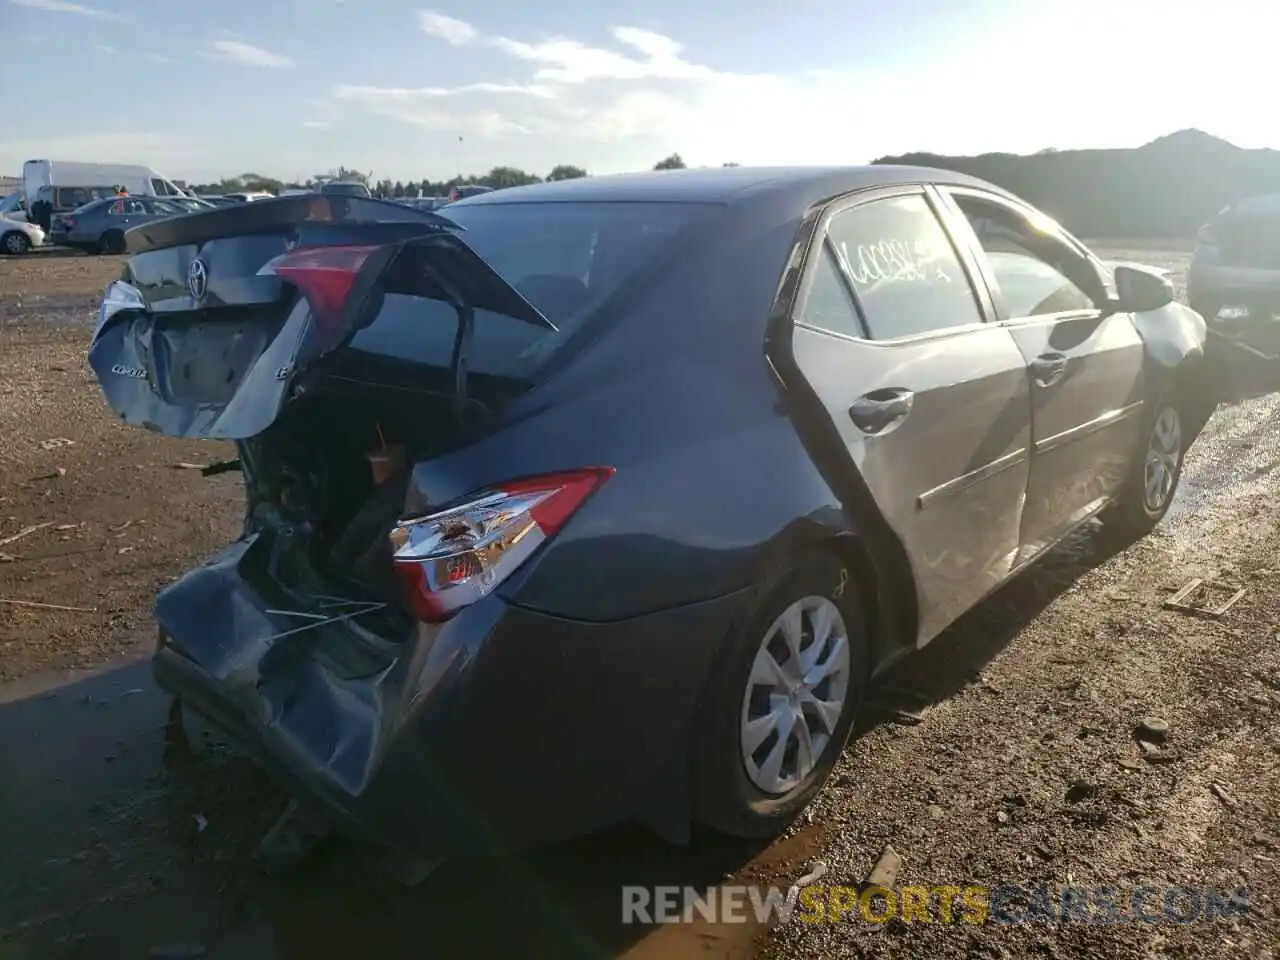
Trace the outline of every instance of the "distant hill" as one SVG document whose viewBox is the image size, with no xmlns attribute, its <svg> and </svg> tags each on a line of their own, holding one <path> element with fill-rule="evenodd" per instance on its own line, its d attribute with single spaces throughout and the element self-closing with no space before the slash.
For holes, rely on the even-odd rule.
<svg viewBox="0 0 1280 960">
<path fill-rule="evenodd" d="M 879 158 L 876 163 L 926 165 L 967 173 L 1000 185 L 1051 214 L 1072 232 L 1082 237 L 1187 237 L 1228 203 L 1252 195 L 1280 191 L 1280 151 L 1244 149 L 1193 128 L 1164 136 L 1135 149 L 1083 150 L 1047 150 L 1028 156 L 995 153 L 971 157 L 953 157 L 924 153 Z"/>
</svg>

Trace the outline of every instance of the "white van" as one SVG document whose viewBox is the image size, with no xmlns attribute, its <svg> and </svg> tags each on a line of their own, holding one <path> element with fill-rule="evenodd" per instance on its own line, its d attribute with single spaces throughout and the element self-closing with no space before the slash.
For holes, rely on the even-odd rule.
<svg viewBox="0 0 1280 960">
<path fill-rule="evenodd" d="M 187 196 L 186 192 L 171 181 L 149 167 L 138 165 L 94 163 L 40 159 L 27 161 L 23 168 L 23 193 L 29 217 L 38 201 L 46 201 L 50 215 L 66 212 L 97 198 L 113 195 L 117 186 L 122 186 L 130 195 L 149 196 Z"/>
</svg>

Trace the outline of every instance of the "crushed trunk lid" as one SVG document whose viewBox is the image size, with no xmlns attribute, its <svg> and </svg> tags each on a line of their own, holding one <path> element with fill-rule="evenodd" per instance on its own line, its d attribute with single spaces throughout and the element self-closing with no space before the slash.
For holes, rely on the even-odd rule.
<svg viewBox="0 0 1280 960">
<path fill-rule="evenodd" d="M 490 267 L 458 235 L 462 228 L 436 213 L 374 200 L 339 196 L 309 195 L 268 200 L 163 220 L 137 227 L 126 235 L 131 256 L 120 279 L 107 287 L 88 357 L 108 402 L 124 421 L 172 436 L 242 440 L 259 434 L 278 417 L 301 371 L 338 350 L 376 316 L 382 295 L 404 293 L 452 303 L 459 318 L 454 364 L 458 392 L 465 392 L 466 350 L 476 309 L 498 313 L 554 332 L 555 326 Z"/>
</svg>

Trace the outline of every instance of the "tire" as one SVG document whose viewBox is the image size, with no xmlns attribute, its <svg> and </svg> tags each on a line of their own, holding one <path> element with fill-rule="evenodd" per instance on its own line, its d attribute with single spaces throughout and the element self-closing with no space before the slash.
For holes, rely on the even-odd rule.
<svg viewBox="0 0 1280 960">
<path fill-rule="evenodd" d="M 866 610 L 849 570 L 830 554 L 814 553 L 784 575 L 727 638 L 699 709 L 693 787 L 693 807 L 696 820 L 722 833 L 741 838 L 769 838 L 781 833 L 818 793 L 845 747 L 863 698 L 868 673 L 869 649 Z M 782 619 L 799 611 L 803 628 L 799 653 L 816 657 L 816 667 L 825 663 L 833 668 L 831 676 L 815 686 L 794 688 L 794 654 L 786 644 Z M 770 658 L 787 679 L 769 684 L 750 682 L 770 672 L 752 674 L 758 657 Z M 824 724 L 814 706 L 817 699 L 834 702 L 843 687 L 839 710 Z M 812 763 L 801 762 L 801 732 L 810 733 Z M 815 623 L 833 627 L 825 638 L 814 639 Z M 789 703 L 775 696 L 785 682 L 792 690 Z M 787 722 L 801 722 L 804 727 L 774 725 L 767 714 Z M 785 750 L 777 752 L 782 730 L 787 730 Z M 770 757 L 783 760 L 774 777 Z M 755 741 L 756 750 L 748 755 L 746 737 Z M 839 652 L 841 633 L 844 638 L 844 660 Z"/>
<path fill-rule="evenodd" d="M 124 237 L 122 232 L 113 230 L 106 233 L 101 237 L 98 248 L 103 254 L 112 255 L 122 254 L 126 252 L 126 246 Z"/>
<path fill-rule="evenodd" d="M 31 250 L 30 238 L 23 232 L 15 230 L 7 233 L 0 239 L 0 250 L 9 255 L 19 255 L 27 253 Z"/>
<path fill-rule="evenodd" d="M 1151 531 L 1167 513 L 1174 499 L 1180 479 L 1186 450 L 1186 439 L 1191 430 L 1187 404 L 1180 391 L 1174 390 L 1160 401 L 1153 416 L 1147 419 L 1140 444 L 1129 476 L 1114 502 L 1100 518 L 1109 531 L 1128 540 L 1135 540 Z M 1149 495 L 1149 480 L 1158 495 Z M 1176 435 L 1176 442 L 1170 440 L 1171 434 Z"/>
</svg>

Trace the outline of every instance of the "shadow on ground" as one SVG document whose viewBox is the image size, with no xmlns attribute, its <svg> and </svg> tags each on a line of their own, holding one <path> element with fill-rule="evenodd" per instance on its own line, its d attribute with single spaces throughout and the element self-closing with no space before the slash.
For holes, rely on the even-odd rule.
<svg viewBox="0 0 1280 960">
<path fill-rule="evenodd" d="M 147 957 L 155 947 L 169 947 L 168 955 L 264 960 L 353 956 L 420 957 L 425 949 L 443 955 L 670 958 L 750 956 L 750 928 L 712 933 L 695 927 L 667 928 L 652 946 L 645 941 L 652 929 L 621 923 L 621 886 L 630 884 L 708 887 L 750 865 L 750 873 L 802 862 L 820 840 L 821 825 L 770 848 L 700 835 L 684 850 L 670 848 L 638 828 L 624 828 L 531 854 L 448 862 L 416 889 L 396 885 L 354 845 L 332 842 L 294 871 L 271 876 L 250 862 L 251 851 L 285 805 L 285 798 L 246 760 L 237 756 L 194 757 L 170 722 L 170 701 L 152 684 L 146 663 L 132 663 L 49 688 L 29 684 L 0 691 L 0 846 L 8 855 L 0 871 L 0 958 Z M 968 683 L 1043 607 L 1107 554 L 1094 536 L 1082 535 L 1065 544 L 879 683 L 863 732 L 895 714 L 947 698 Z"/>
</svg>

